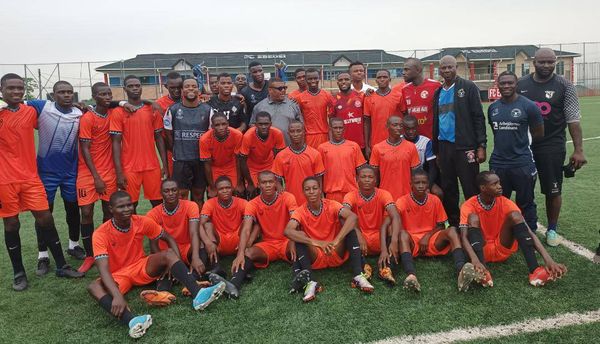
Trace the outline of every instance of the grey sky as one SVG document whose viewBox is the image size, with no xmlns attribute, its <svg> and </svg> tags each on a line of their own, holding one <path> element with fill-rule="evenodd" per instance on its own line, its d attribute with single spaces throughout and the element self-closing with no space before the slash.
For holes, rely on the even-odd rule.
<svg viewBox="0 0 600 344">
<path fill-rule="evenodd" d="M 600 41 L 600 27 L 597 16 L 600 11 L 600 3 L 596 1 L 473 1 L 442 1 L 422 0 L 409 2 L 396 0 L 341 1 L 337 0 L 275 1 L 190 1 L 182 2 L 162 0 L 132 1 L 122 0 L 80 1 L 2 0 L 0 18 L 4 34 L 0 40 L 0 64 L 81 61 L 111 61 L 130 58 L 140 53 L 307 50 L 334 49 L 357 49 L 380 48 L 394 51 L 411 49 L 462 46 Z"/>
</svg>

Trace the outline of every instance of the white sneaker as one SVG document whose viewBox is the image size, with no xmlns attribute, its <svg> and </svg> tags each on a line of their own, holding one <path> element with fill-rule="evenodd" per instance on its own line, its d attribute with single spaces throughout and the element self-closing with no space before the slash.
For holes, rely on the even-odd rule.
<svg viewBox="0 0 600 344">
<path fill-rule="evenodd" d="M 375 290 L 373 286 L 368 280 L 364 273 L 361 273 L 353 278 L 351 285 L 354 288 L 360 289 L 362 291 L 367 293 L 371 293 Z"/>
<path fill-rule="evenodd" d="M 306 303 L 311 301 L 315 299 L 316 298 L 316 294 L 320 291 L 320 288 L 317 281 L 310 281 L 305 285 L 304 290 L 304 295 L 302 300 Z"/>
</svg>

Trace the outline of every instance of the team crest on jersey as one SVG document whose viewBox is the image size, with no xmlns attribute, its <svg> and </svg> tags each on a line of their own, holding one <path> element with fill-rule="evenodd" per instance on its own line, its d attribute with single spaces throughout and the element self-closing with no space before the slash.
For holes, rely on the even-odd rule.
<svg viewBox="0 0 600 344">
<path fill-rule="evenodd" d="M 176 114 L 176 118 L 179 119 L 183 119 L 183 113 L 182 109 L 178 109 Z"/>
<path fill-rule="evenodd" d="M 516 108 L 511 110 L 511 115 L 513 118 L 517 118 L 521 116 L 522 113 L 520 109 Z"/>
<path fill-rule="evenodd" d="M 235 113 L 236 111 L 237 113 L 237 109 L 238 110 L 236 106 L 233 106 L 231 110 L 231 111 Z"/>
<path fill-rule="evenodd" d="M 464 88 L 463 90 L 462 88 L 458 90 L 457 93 L 458 97 L 462 98 L 466 95 L 465 94 Z"/>
<path fill-rule="evenodd" d="M 494 108 L 491 113 L 491 115 L 492 117 L 497 115 L 499 114 L 499 110 L 498 108 Z"/>
<path fill-rule="evenodd" d="M 339 110 L 340 110 L 344 107 L 342 105 L 338 105 L 337 108 Z"/>
<path fill-rule="evenodd" d="M 358 108 L 362 106 L 362 102 L 360 100 L 356 100 L 354 103 L 354 106 Z"/>
<path fill-rule="evenodd" d="M 551 99 L 553 96 L 555 92 L 556 91 L 550 91 L 546 90 L 545 92 L 545 96 L 547 99 Z"/>
<path fill-rule="evenodd" d="M 420 94 L 420 95 L 422 99 L 426 99 L 428 97 L 429 93 L 427 90 L 423 90 Z"/>
</svg>

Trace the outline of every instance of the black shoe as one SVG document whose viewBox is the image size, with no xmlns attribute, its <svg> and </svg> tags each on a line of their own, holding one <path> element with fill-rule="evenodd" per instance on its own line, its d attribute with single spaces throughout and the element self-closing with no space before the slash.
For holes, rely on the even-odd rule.
<svg viewBox="0 0 600 344">
<path fill-rule="evenodd" d="M 38 259 L 36 274 L 36 275 L 41 277 L 45 275 L 49 272 L 50 268 L 50 262 L 49 258 L 45 257 Z"/>
<path fill-rule="evenodd" d="M 218 284 L 220 282 L 224 282 L 226 286 L 225 291 L 225 293 L 230 297 L 228 298 L 238 299 L 239 297 L 239 291 L 236 286 L 218 274 L 212 272 L 208 274 L 210 283 L 214 285 Z"/>
<path fill-rule="evenodd" d="M 252 282 L 253 278 L 253 274 L 251 273 L 246 273 L 245 277 L 244 278 L 245 281 L 249 283 L 250 282 Z"/>
<path fill-rule="evenodd" d="M 78 260 L 84 260 L 86 256 L 84 249 L 80 246 L 76 246 L 72 249 L 67 249 L 67 254 L 73 257 Z"/>
<path fill-rule="evenodd" d="M 225 270 L 224 271 L 220 265 L 215 266 L 213 269 L 209 271 L 209 275 L 210 273 L 214 273 L 220 275 L 222 278 L 227 279 L 227 273 Z"/>
<path fill-rule="evenodd" d="M 299 272 L 293 277 L 290 287 L 291 287 L 290 292 L 290 294 L 302 291 L 305 285 L 311 280 L 310 275 L 310 271 L 308 270 L 303 270 Z"/>
<path fill-rule="evenodd" d="M 56 276 L 58 277 L 71 278 L 80 278 L 85 276 L 85 273 L 78 272 L 78 271 L 74 269 L 69 265 L 65 265 L 61 268 L 57 268 L 56 271 Z"/>
<path fill-rule="evenodd" d="M 25 290 L 28 286 L 28 281 L 25 272 L 18 272 L 14 277 L 12 288 L 16 291 L 21 291 Z"/>
</svg>

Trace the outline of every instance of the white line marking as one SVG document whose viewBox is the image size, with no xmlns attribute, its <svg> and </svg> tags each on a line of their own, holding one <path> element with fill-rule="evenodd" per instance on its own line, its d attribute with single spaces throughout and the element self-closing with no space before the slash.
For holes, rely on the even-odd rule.
<svg viewBox="0 0 600 344">
<path fill-rule="evenodd" d="M 582 141 L 586 141 L 600 139 L 600 136 L 596 136 L 596 137 L 583 138 Z M 568 141 L 567 142 L 567 143 L 571 143 L 574 141 L 570 140 Z"/>
<path fill-rule="evenodd" d="M 595 253 L 594 253 L 586 248 L 559 235 L 560 244 L 572 252 L 581 256 L 593 262 L 593 260 Z M 538 229 L 537 231 L 545 236 L 547 231 L 547 228 L 538 222 Z"/>
<path fill-rule="evenodd" d="M 375 344 L 398 344 L 402 343 L 421 344 L 440 344 L 453 343 L 457 341 L 465 341 L 478 339 L 503 337 L 527 333 L 534 333 L 552 329 L 552 330 L 568 326 L 588 324 L 596 322 L 600 322 L 600 309 L 583 313 L 566 313 L 557 315 L 546 319 L 534 318 L 511 324 L 485 327 L 472 327 L 459 329 L 455 329 L 450 331 L 410 336 L 404 336 L 394 337 L 375 342 Z"/>
</svg>

